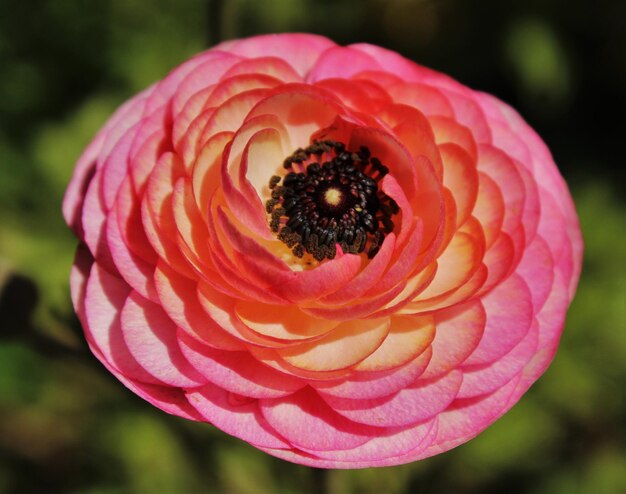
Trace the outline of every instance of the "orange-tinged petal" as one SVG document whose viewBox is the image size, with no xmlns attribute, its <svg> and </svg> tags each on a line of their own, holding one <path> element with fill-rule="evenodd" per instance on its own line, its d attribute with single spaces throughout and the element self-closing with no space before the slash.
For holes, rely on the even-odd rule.
<svg viewBox="0 0 626 494">
<path fill-rule="evenodd" d="M 439 116 L 454 117 L 454 112 L 450 103 L 440 89 L 429 85 L 416 83 L 403 83 L 388 88 L 389 93 L 396 103 L 400 103 L 417 109 L 421 112 L 428 116 L 435 115 Z"/>
<path fill-rule="evenodd" d="M 328 92 L 311 86 L 298 84 L 287 84 L 276 90 L 274 94 L 262 100 L 250 111 L 249 118 L 266 114 L 273 115 L 286 124 L 291 144 L 294 148 L 307 146 L 311 135 L 320 128 L 328 127 L 338 114 L 342 114 L 342 109 L 338 101 Z"/>
<path fill-rule="evenodd" d="M 493 180 L 479 171 L 478 175 L 479 181 L 478 194 L 472 214 L 478 219 L 484 231 L 486 248 L 489 249 L 498 238 L 504 219 L 504 202 L 501 191 Z"/>
<path fill-rule="evenodd" d="M 477 144 L 469 128 L 462 125 L 452 118 L 439 116 L 430 116 L 428 120 L 434 135 L 436 143 L 439 145 L 447 143 L 452 143 L 461 147 L 470 157 L 474 163 L 477 159 L 478 153 L 477 148 Z"/>
<path fill-rule="evenodd" d="M 184 78 L 178 87 L 172 101 L 172 109 L 175 116 L 180 113 L 187 102 L 194 94 L 203 89 L 216 83 L 225 72 L 239 61 L 239 57 L 226 53 L 213 53 L 204 59 L 202 63 L 197 66 L 188 74 Z"/>
<path fill-rule="evenodd" d="M 339 322 L 326 319 L 315 318 L 303 312 L 296 306 L 271 306 L 252 302 L 238 301 L 235 306 L 236 315 L 243 323 L 257 333 L 279 339 L 298 341 L 317 337 L 326 333 L 338 326 Z"/>
<path fill-rule="evenodd" d="M 302 82 L 301 76 L 285 61 L 279 57 L 271 56 L 267 56 L 250 59 L 245 59 L 237 63 L 228 69 L 222 77 L 227 78 L 241 74 L 245 75 L 252 74 L 263 74 L 274 77 L 285 83 L 294 82 Z"/>
<path fill-rule="evenodd" d="M 212 137 L 202 148 L 198 156 L 193 165 L 191 175 L 192 179 L 193 195 L 196 200 L 197 207 L 201 214 L 206 214 L 211 196 L 219 185 L 222 154 L 226 146 L 232 139 L 233 132 L 220 132 Z"/>
<path fill-rule="evenodd" d="M 257 89 L 270 88 L 276 87 L 280 84 L 279 80 L 268 75 L 260 74 L 242 74 L 222 79 L 213 89 L 205 103 L 205 107 L 219 107 L 225 102 L 231 98 L 245 92 Z"/>
<path fill-rule="evenodd" d="M 447 143 L 439 146 L 442 158 L 444 170 L 444 178 L 443 182 L 453 195 L 456 207 L 456 223 L 457 227 L 463 224 L 472 213 L 478 194 L 478 174 L 475 163 L 467 153 L 461 148 L 455 144 Z"/>
<path fill-rule="evenodd" d="M 437 312 L 435 318 L 436 332 L 431 346 L 433 353 L 429 364 L 423 375 L 423 379 L 430 379 L 448 372 L 467 359 L 478 345 L 483 334 L 486 321 L 486 313 L 480 302 L 475 301 Z"/>
<path fill-rule="evenodd" d="M 484 251 L 479 239 L 462 232 L 457 232 L 448 246 L 437 260 L 438 268 L 434 278 L 427 288 L 416 298 L 426 304 L 428 300 L 455 289 L 464 284 L 473 274 L 481 263 L 482 257 Z"/>
<path fill-rule="evenodd" d="M 434 337 L 435 333 L 434 320 L 432 316 L 409 316 L 399 317 L 391 317 L 390 329 L 383 343 L 367 358 L 356 365 L 355 369 L 359 371 L 378 371 L 398 367 L 414 359 L 427 349 Z"/>
<path fill-rule="evenodd" d="M 380 319 L 359 320 L 345 322 L 338 326 L 327 335 L 313 342 L 277 350 L 278 354 L 291 365 L 308 370 L 323 371 L 331 371 L 349 367 L 361 361 L 374 352 L 382 343 L 390 328 L 390 319 L 385 317 Z"/>
</svg>

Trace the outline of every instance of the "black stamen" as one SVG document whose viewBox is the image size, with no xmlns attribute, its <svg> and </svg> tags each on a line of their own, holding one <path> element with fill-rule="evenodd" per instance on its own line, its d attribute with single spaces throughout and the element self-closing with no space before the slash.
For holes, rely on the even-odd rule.
<svg viewBox="0 0 626 494">
<path fill-rule="evenodd" d="M 379 250 L 386 235 L 395 228 L 391 217 L 400 211 L 395 201 L 380 190 L 378 183 L 390 170 L 363 145 L 355 152 L 347 151 L 344 143 L 327 140 L 315 142 L 305 149 L 300 148 L 284 160 L 283 165 L 289 172 L 281 179 L 277 174 L 270 178 L 271 199 L 266 202 L 266 210 L 270 216 L 270 228 L 293 252 L 298 259 L 309 253 L 318 261 L 335 258 L 337 243 L 345 253 L 361 254 L 366 251 L 368 258 L 373 258 Z M 294 170 L 294 163 L 299 166 Z"/>
</svg>

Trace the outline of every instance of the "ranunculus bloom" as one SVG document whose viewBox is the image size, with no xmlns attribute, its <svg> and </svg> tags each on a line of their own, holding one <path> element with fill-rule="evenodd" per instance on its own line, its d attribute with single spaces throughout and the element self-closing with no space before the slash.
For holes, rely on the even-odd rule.
<svg viewBox="0 0 626 494">
<path fill-rule="evenodd" d="M 572 199 L 544 143 L 513 109 L 488 94 L 476 92 L 441 74 L 415 64 L 390 51 L 362 43 L 343 48 L 320 36 L 292 34 L 263 36 L 226 42 L 189 60 L 119 108 L 81 156 L 63 202 L 65 218 L 81 241 L 71 279 L 73 301 L 93 353 L 127 387 L 165 412 L 209 423 L 275 456 L 311 466 L 349 468 L 406 463 L 445 451 L 471 439 L 507 411 L 546 369 L 554 355 L 580 271 L 582 244 Z"/>
</svg>

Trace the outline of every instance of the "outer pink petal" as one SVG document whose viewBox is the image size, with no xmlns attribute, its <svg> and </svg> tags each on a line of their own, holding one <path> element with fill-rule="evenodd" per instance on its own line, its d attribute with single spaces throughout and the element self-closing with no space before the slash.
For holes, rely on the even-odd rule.
<svg viewBox="0 0 626 494">
<path fill-rule="evenodd" d="M 206 420 L 227 433 L 244 440 L 258 447 L 279 448 L 290 447 L 268 423 L 258 410 L 257 400 L 239 396 L 229 392 L 212 384 L 207 384 L 198 389 L 185 391 L 188 400 Z"/>
<path fill-rule="evenodd" d="M 348 78 L 360 72 L 381 69 L 375 59 L 360 51 L 352 49 L 348 47 L 337 47 L 330 48 L 323 52 L 318 60 L 307 76 L 307 82 L 312 83 L 323 79 L 334 78 Z"/>
<path fill-rule="evenodd" d="M 129 389 L 144 399 L 166 412 L 192 420 L 201 420 L 200 416 L 189 404 L 180 389 L 143 382 L 132 379 L 109 363 L 88 332 L 86 334 L 90 349 L 109 371 L 113 374 Z M 87 329 L 87 323 L 84 304 L 87 290 L 88 277 L 93 263 L 93 259 L 85 247 L 79 247 L 71 275 L 72 299 L 78 315 L 84 328 Z"/>
<path fill-rule="evenodd" d="M 324 37 L 310 34 L 289 34 L 273 34 L 257 36 L 251 38 L 228 41 L 216 46 L 215 49 L 224 50 L 245 57 L 252 58 L 270 56 L 281 58 L 291 65 L 302 77 L 308 72 L 322 52 L 336 44 Z"/>
<path fill-rule="evenodd" d="M 102 170 L 96 172 L 87 189 L 83 206 L 81 223 L 83 231 L 83 239 L 98 262 L 112 272 L 116 271 L 106 239 L 106 217 L 107 213 L 101 193 L 101 188 Z"/>
<path fill-rule="evenodd" d="M 383 427 L 397 427 L 415 424 L 428 420 L 447 408 L 457 395 L 463 379 L 463 375 L 460 371 L 455 370 L 444 376 L 433 381 L 425 381 L 420 379 L 415 383 L 406 387 L 390 397 L 386 397 L 364 400 L 356 400 L 322 395 L 325 401 L 337 412 L 353 421 L 369 425 Z"/>
<path fill-rule="evenodd" d="M 516 271 L 527 283 L 532 295 L 532 301 L 535 312 L 541 310 L 552 289 L 554 277 L 554 262 L 551 253 L 547 244 L 543 238 L 537 236 L 533 242 L 528 246 Z"/>
<path fill-rule="evenodd" d="M 521 372 L 524 367 L 530 361 L 537 351 L 538 337 L 538 324 L 535 320 L 530 330 L 524 338 L 511 352 L 492 364 L 486 367 L 475 370 L 464 370 L 463 375 L 463 383 L 458 395 L 459 398 L 469 398 L 490 393 L 495 391 Z"/>
<path fill-rule="evenodd" d="M 183 332 L 179 330 L 178 335 L 179 344 L 184 355 L 193 366 L 212 383 L 228 391 L 251 398 L 274 398 L 291 394 L 305 386 L 304 382 L 290 375 L 284 374 L 262 364 L 251 356 L 248 352 L 242 351 L 233 352 L 213 349 L 200 343 Z"/>
<path fill-rule="evenodd" d="M 509 400 L 519 382 L 519 374 L 507 384 L 494 393 L 484 397 L 466 400 L 458 400 L 447 410 L 439 415 L 439 429 L 437 437 L 428 449 L 416 455 L 407 455 L 401 458 L 402 463 L 428 457 L 448 450 L 471 439 L 477 435 L 498 418 L 513 405 Z"/>
<path fill-rule="evenodd" d="M 383 466 L 387 464 L 394 464 L 392 459 L 399 455 L 425 449 L 436 436 L 437 426 L 437 418 L 425 423 L 398 431 L 392 429 L 381 433 L 364 444 L 350 450 L 316 451 L 314 454 L 317 459 L 309 461 L 305 458 L 303 463 L 313 466 L 331 468 L 361 468 L 365 466 Z"/>
<path fill-rule="evenodd" d="M 169 385 L 182 387 L 197 386 L 205 383 L 206 379 L 193 368 L 184 357 L 178 347 L 176 335 L 176 327 L 167 316 L 160 306 L 149 301 L 134 291 L 127 298 L 121 313 L 121 322 L 124 339 L 132 355 L 147 372 Z"/>
<path fill-rule="evenodd" d="M 234 65 L 224 74 L 224 78 L 226 78 L 241 74 L 265 74 L 276 78 L 285 83 L 294 82 L 302 82 L 302 77 L 284 60 L 278 57 L 272 56 L 264 56 L 256 58 L 243 60 Z"/>
<path fill-rule="evenodd" d="M 113 260 L 119 272 L 126 282 L 143 296 L 154 301 L 158 300 L 154 284 L 153 275 L 155 266 L 131 252 L 122 239 L 116 214 L 109 214 L 107 221 L 107 240 Z"/>
<path fill-rule="evenodd" d="M 108 135 L 112 130 L 117 129 L 121 121 L 132 121 L 131 125 L 136 122 L 143 111 L 146 98 L 154 88 L 150 88 L 137 95 L 119 108 L 109 119 L 80 157 L 74 170 L 73 175 L 64 197 L 63 204 L 63 212 L 65 220 L 78 236 L 82 239 L 82 229 L 81 222 L 83 202 L 87 188 L 94 174 L 98 157 L 105 152 L 109 152 L 103 147 Z"/>
<path fill-rule="evenodd" d="M 264 416 L 271 426 L 275 429 L 293 445 L 306 450 L 317 451 L 350 449 L 361 445 L 381 433 L 380 429 L 357 424 L 343 417 L 335 412 L 323 402 L 316 392 L 309 388 L 305 388 L 287 397 L 272 399 L 259 400 L 260 408 Z"/>
<path fill-rule="evenodd" d="M 230 68 L 241 60 L 240 58 L 228 53 L 216 51 L 209 51 L 204 57 L 202 63 L 199 64 L 182 79 L 173 95 L 172 104 L 172 109 L 175 117 L 179 114 L 189 99 L 197 92 L 214 84 L 220 80 Z"/>
<path fill-rule="evenodd" d="M 397 53 L 381 47 L 364 43 L 350 45 L 350 47 L 367 54 L 375 59 L 377 62 L 385 71 L 395 75 L 403 80 L 414 81 L 420 81 L 426 79 L 431 79 L 436 81 L 445 86 L 446 84 L 451 85 L 460 86 L 460 84 L 449 77 L 441 73 L 417 64 L 403 57 Z"/>
<path fill-rule="evenodd" d="M 485 331 L 477 348 L 465 362 L 469 365 L 478 365 L 492 362 L 506 354 L 523 339 L 529 330 L 533 319 L 533 311 L 531 294 L 526 283 L 517 275 L 513 275 L 481 300 L 487 316 Z"/>
<path fill-rule="evenodd" d="M 130 291 L 130 287 L 122 280 L 110 274 L 98 264 L 94 262 L 87 285 L 84 304 L 85 310 L 85 322 L 84 329 L 88 340 L 98 351 L 109 365 L 128 378 L 155 384 L 163 384 L 160 380 L 148 373 L 136 360 L 129 350 L 124 340 L 120 322 L 120 315 L 126 299 Z"/>
<path fill-rule="evenodd" d="M 139 396 L 153 405 L 168 413 L 185 418 L 190 420 L 199 421 L 203 420 L 202 416 L 190 405 L 181 389 L 167 386 L 160 386 L 132 380 L 116 371 L 114 368 L 108 368 L 125 386 Z"/>
</svg>

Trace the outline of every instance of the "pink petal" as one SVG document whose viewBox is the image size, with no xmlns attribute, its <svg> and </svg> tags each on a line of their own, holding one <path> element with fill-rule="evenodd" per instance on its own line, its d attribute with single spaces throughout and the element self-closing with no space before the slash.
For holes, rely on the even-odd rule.
<svg viewBox="0 0 626 494">
<path fill-rule="evenodd" d="M 80 243 L 78 247 L 75 256 L 70 275 L 70 284 L 72 304 L 83 327 L 87 327 L 84 303 L 85 301 L 87 284 L 92 266 L 94 261 L 91 254 L 84 244 Z"/>
<path fill-rule="evenodd" d="M 128 284 L 146 298 L 154 301 L 158 300 L 152 276 L 154 272 L 154 264 L 149 263 L 133 253 L 129 249 L 122 239 L 116 214 L 109 214 L 107 221 L 107 240 L 113 260 L 120 274 Z"/>
<path fill-rule="evenodd" d="M 367 295 L 374 295 L 388 291 L 395 287 L 398 283 L 409 275 L 415 266 L 418 257 L 420 253 L 420 248 L 423 238 L 423 223 L 420 221 L 416 221 L 412 230 L 408 237 L 406 244 L 400 249 L 396 246 L 396 252 L 400 250 L 399 254 L 381 279 L 379 283 L 372 287 L 367 293 Z"/>
<path fill-rule="evenodd" d="M 385 371 L 374 372 L 360 371 L 345 379 L 325 382 L 324 381 L 310 382 L 311 386 L 328 396 L 328 395 L 356 399 L 366 399 L 387 396 L 402 389 L 414 382 L 423 373 L 431 358 L 432 352 L 428 348 L 415 359 L 398 368 Z"/>
<path fill-rule="evenodd" d="M 202 421 L 202 416 L 190 405 L 181 389 L 167 386 L 161 386 L 132 380 L 111 368 L 109 370 L 128 388 L 143 399 L 155 406 L 168 413 L 191 420 L 198 421 Z"/>
<path fill-rule="evenodd" d="M 205 419 L 220 429 L 229 434 L 244 440 L 258 447 L 284 448 L 289 446 L 267 422 L 259 411 L 257 400 L 238 396 L 212 384 L 207 384 L 195 390 L 187 390 L 186 395 L 189 403 L 195 407 Z"/>
<path fill-rule="evenodd" d="M 289 395 L 305 386 L 304 382 L 292 376 L 282 373 L 262 364 L 245 351 L 229 351 L 217 350 L 202 344 L 179 329 L 178 340 L 182 353 L 195 368 L 212 383 L 228 391 L 251 398 L 272 398 Z"/>
<path fill-rule="evenodd" d="M 319 302 L 332 305 L 339 304 L 346 304 L 350 301 L 359 297 L 372 288 L 381 278 L 391 259 L 395 245 L 395 236 L 393 232 L 386 236 L 380 249 L 376 256 L 355 276 L 351 282 L 345 285 L 339 290 L 324 297 Z"/>
<path fill-rule="evenodd" d="M 361 467 L 392 465 L 396 463 L 392 460 L 399 455 L 424 450 L 436 436 L 438 420 L 434 419 L 425 423 L 398 431 L 393 429 L 382 433 L 360 446 L 349 450 L 321 451 L 315 451 L 315 459 L 311 458 L 300 459 L 299 463 L 325 468 L 363 468 Z"/>
<path fill-rule="evenodd" d="M 360 51 L 354 50 L 348 47 L 332 47 L 323 52 L 307 76 L 307 82 L 312 83 L 323 79 L 334 78 L 347 78 L 363 71 L 376 70 L 381 68 L 374 59 L 368 55 Z"/>
<path fill-rule="evenodd" d="M 310 69 L 322 52 L 331 47 L 336 45 L 325 37 L 309 34 L 269 34 L 252 38 L 229 41 L 221 44 L 214 48 L 224 50 L 245 57 L 255 58 L 259 56 L 264 57 L 270 56 L 279 58 L 286 61 L 302 76 L 308 73 Z"/>
<path fill-rule="evenodd" d="M 162 307 L 175 324 L 190 335 L 210 346 L 222 350 L 238 350 L 243 349 L 243 344 L 229 334 L 217 323 L 208 316 L 200 304 L 197 294 L 197 287 L 195 282 L 182 276 L 162 262 L 158 263 L 154 276 L 157 290 Z"/>
<path fill-rule="evenodd" d="M 285 345 L 278 340 L 266 337 L 253 331 L 244 324 L 236 317 L 235 310 L 235 300 L 215 290 L 205 283 L 198 284 L 198 299 L 203 310 L 218 326 L 236 339 L 246 341 L 262 347 L 273 347 Z"/>
<path fill-rule="evenodd" d="M 484 334 L 477 348 L 466 361 L 466 365 L 475 365 L 486 364 L 502 357 L 521 341 L 530 329 L 533 316 L 531 293 L 522 278 L 517 275 L 513 275 L 498 286 L 490 293 L 481 300 L 487 316 Z"/>
<path fill-rule="evenodd" d="M 429 364 L 423 375 L 423 379 L 431 379 L 453 370 L 468 357 L 478 345 L 482 337 L 485 325 L 486 315 L 483 307 L 478 300 L 437 312 L 435 317 L 436 331 L 434 339 L 431 345 L 433 353 Z"/>
<path fill-rule="evenodd" d="M 167 104 L 167 103 L 185 78 L 190 73 L 198 66 L 208 59 L 214 56 L 215 49 L 198 54 L 177 67 L 168 74 L 164 79 L 153 86 L 153 90 L 146 104 L 146 112 L 149 113 Z"/>
<path fill-rule="evenodd" d="M 128 167 L 128 159 L 131 146 L 135 138 L 139 125 L 136 124 L 124 134 L 112 149 L 103 165 L 102 182 L 102 196 L 105 209 L 109 211 L 112 207 L 118 191 L 127 173 Z"/>
<path fill-rule="evenodd" d="M 83 239 L 96 260 L 107 269 L 112 272 L 116 271 L 106 239 L 106 217 L 107 213 L 101 193 L 101 187 L 102 171 L 97 171 L 90 183 L 88 187 L 83 205 L 81 223 L 83 230 Z"/>
<path fill-rule="evenodd" d="M 265 74 L 276 78 L 285 83 L 294 82 L 302 82 L 302 77 L 284 60 L 278 57 L 269 56 L 243 60 L 237 63 L 226 72 L 223 77 L 226 78 L 242 74 L 246 75 L 253 74 Z"/>
<path fill-rule="evenodd" d="M 394 74 L 402 80 L 419 81 L 428 76 L 452 81 L 450 78 L 440 73 L 419 65 L 405 58 L 393 51 L 377 46 L 365 43 L 351 44 L 350 48 L 360 51 L 367 54 L 376 60 L 379 65 L 388 73 Z"/>
<path fill-rule="evenodd" d="M 160 306 L 149 301 L 134 291 L 127 298 L 121 313 L 121 323 L 124 339 L 132 355 L 146 371 L 161 381 L 173 386 L 196 386 L 205 383 L 206 379 L 193 368 L 184 357 L 177 346 L 176 327 Z"/>
<path fill-rule="evenodd" d="M 463 379 L 463 375 L 460 371 L 455 370 L 444 376 L 433 381 L 425 381 L 421 378 L 415 383 L 401 390 L 392 396 L 365 400 L 356 400 L 322 395 L 325 401 L 338 413 L 356 422 L 379 427 L 397 427 L 415 424 L 428 420 L 447 408 L 457 395 Z"/>
<path fill-rule="evenodd" d="M 458 232 L 437 260 L 438 268 L 434 278 L 427 288 L 419 295 L 417 301 L 422 302 L 427 308 L 429 299 L 433 299 L 459 287 L 466 283 L 472 276 L 480 266 L 484 248 L 481 244 L 481 239 L 477 239 L 463 232 Z"/>
<path fill-rule="evenodd" d="M 528 246 L 516 271 L 527 283 L 532 295 L 532 302 L 535 312 L 540 311 L 548 297 L 553 286 L 554 274 L 554 262 L 548 246 L 543 238 L 537 236 L 533 242 Z"/>
<path fill-rule="evenodd" d="M 129 121 L 131 125 L 135 123 L 143 111 L 145 100 L 153 88 L 149 89 L 137 95 L 124 104 L 114 113 L 85 150 L 79 159 L 74 170 L 73 175 L 63 200 L 63 214 L 66 222 L 81 239 L 82 235 L 81 217 L 85 193 L 94 173 L 98 157 L 104 152 L 109 152 L 104 147 L 108 135 L 111 130 L 117 129 L 121 121 Z"/>
<path fill-rule="evenodd" d="M 182 110 L 187 101 L 197 92 L 219 81 L 232 66 L 238 63 L 242 59 L 231 54 L 217 51 L 207 53 L 202 62 L 187 74 L 181 81 L 173 95 L 172 108 L 174 115 L 178 115 Z"/>
<path fill-rule="evenodd" d="M 220 172 L 220 167 L 222 160 L 222 155 L 226 146 L 232 139 L 233 133 L 229 132 L 220 132 L 212 137 L 202 148 L 193 165 L 191 174 L 192 180 L 193 195 L 195 198 L 198 209 L 202 215 L 207 212 L 210 198 L 219 184 Z"/>
<path fill-rule="evenodd" d="M 131 288 L 122 280 L 110 274 L 95 262 L 92 267 L 87 285 L 84 305 L 85 309 L 85 324 L 84 328 L 87 339 L 94 345 L 105 361 L 123 375 L 135 380 L 156 384 L 163 384 L 160 380 L 150 374 L 141 366 L 130 352 L 124 340 L 120 322 L 120 314 Z"/>
<path fill-rule="evenodd" d="M 515 259 L 518 261 L 524 247 L 524 237 L 519 239 L 515 234 L 519 229 L 524 210 L 524 206 L 526 198 L 526 190 L 524 182 L 518 169 L 511 158 L 498 149 L 482 143 L 479 148 L 478 170 L 486 174 L 495 182 L 502 192 L 502 197 L 504 201 L 504 217 L 502 228 L 511 238 L 514 242 L 515 250 Z"/>
<path fill-rule="evenodd" d="M 205 108 L 214 107 L 219 107 L 229 99 L 245 92 L 260 89 L 272 88 L 280 85 L 281 81 L 277 78 L 262 74 L 240 74 L 223 80 L 216 85 L 204 105 Z"/>
<path fill-rule="evenodd" d="M 259 400 L 259 404 L 262 414 L 273 428 L 295 446 L 303 449 L 317 451 L 350 449 L 361 445 L 379 434 L 381 430 L 355 423 L 343 417 L 335 412 L 322 401 L 315 391 L 310 388 L 305 388 L 293 394 L 283 398 Z"/>
<path fill-rule="evenodd" d="M 114 208 L 109 214 L 109 222 L 111 216 L 115 216 L 121 238 L 123 242 L 131 253 L 139 257 L 144 261 L 150 264 L 156 263 L 158 257 L 147 237 L 143 227 L 141 212 L 141 196 L 136 195 L 133 189 L 132 177 L 128 176 L 124 181 L 121 186 L 117 196 Z"/>
<path fill-rule="evenodd" d="M 208 242 L 209 233 L 205 222 L 197 208 L 194 198 L 190 181 L 185 178 L 181 178 L 175 183 L 171 205 L 177 232 L 175 239 L 186 259 L 198 272 L 201 276 L 216 278 L 216 272 L 211 263 L 211 255 L 209 251 Z"/>
<path fill-rule="evenodd" d="M 467 91 L 462 92 L 455 89 L 442 87 L 440 89 L 453 109 L 456 121 L 470 129 L 477 143 L 486 143 L 488 144 L 492 142 L 492 126 L 493 122 L 488 121 L 482 109 L 472 96 L 471 98 Z"/>
<path fill-rule="evenodd" d="M 316 87 L 304 84 L 287 84 L 274 89 L 274 94 L 260 101 L 249 113 L 248 119 L 262 115 L 274 115 L 279 121 L 289 123 L 286 127 L 291 145 L 295 148 L 308 146 L 311 136 L 319 129 L 329 127 L 336 117 L 345 111 L 339 101 L 329 92 Z"/>
<path fill-rule="evenodd" d="M 391 103 L 391 99 L 387 93 L 378 86 L 367 81 L 354 79 L 349 80 L 338 78 L 329 78 L 316 82 L 316 86 L 321 87 L 332 92 L 341 99 L 345 105 L 355 110 L 370 113 L 374 113 Z"/>
<path fill-rule="evenodd" d="M 458 398 L 469 398 L 490 393 L 495 391 L 521 372 L 524 367 L 536 353 L 538 341 L 538 325 L 535 321 L 529 331 L 522 341 L 506 355 L 492 364 L 476 370 L 466 369 L 463 368 L 463 382 L 458 394 Z"/>
<path fill-rule="evenodd" d="M 405 105 L 418 110 L 426 116 L 431 116 L 454 117 L 454 112 L 450 103 L 440 89 L 430 85 L 415 83 L 402 83 L 387 89 L 395 103 Z"/>
<path fill-rule="evenodd" d="M 430 451 L 426 451 L 423 458 L 439 452 L 448 450 L 458 444 L 465 442 L 483 430 L 500 416 L 505 410 L 509 408 L 508 399 L 513 392 L 519 381 L 519 376 L 516 376 L 504 386 L 500 388 L 493 394 L 478 398 L 463 400 L 457 400 L 450 408 L 439 415 L 439 433 Z"/>
</svg>

